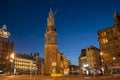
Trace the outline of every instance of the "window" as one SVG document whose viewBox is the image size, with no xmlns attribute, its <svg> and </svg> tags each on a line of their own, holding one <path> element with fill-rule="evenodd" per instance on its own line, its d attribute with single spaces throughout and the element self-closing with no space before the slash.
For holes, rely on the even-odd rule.
<svg viewBox="0 0 120 80">
<path fill-rule="evenodd" d="M 117 32 L 117 35 L 120 35 L 120 32 Z"/>
<path fill-rule="evenodd" d="M 106 36 L 106 32 L 102 32 L 101 36 L 103 37 Z"/>
<path fill-rule="evenodd" d="M 102 40 L 102 44 L 104 44 L 108 43 L 108 39 L 107 38 L 103 38 Z"/>
<path fill-rule="evenodd" d="M 114 48 L 113 44 L 112 46 L 111 44 L 110 49 L 113 50 Z"/>
<path fill-rule="evenodd" d="M 107 34 L 110 34 L 111 33 L 109 29 L 107 32 Z"/>
<path fill-rule="evenodd" d="M 117 44 L 115 44 L 114 47 L 115 49 L 119 49 L 119 45 Z"/>
<path fill-rule="evenodd" d="M 106 36 L 106 32 L 104 32 L 104 36 Z"/>
<path fill-rule="evenodd" d="M 112 30 L 114 34 L 116 31 L 116 29 L 114 28 Z"/>
<path fill-rule="evenodd" d="M 101 49 L 106 50 L 107 50 L 107 46 L 106 45 Z"/>
<path fill-rule="evenodd" d="M 61 61 L 63 61 L 63 57 L 61 55 Z"/>
<path fill-rule="evenodd" d="M 118 39 L 115 35 L 114 40 L 118 40 Z"/>
<path fill-rule="evenodd" d="M 112 41 L 112 37 L 110 37 L 109 36 L 108 41 Z"/>
</svg>

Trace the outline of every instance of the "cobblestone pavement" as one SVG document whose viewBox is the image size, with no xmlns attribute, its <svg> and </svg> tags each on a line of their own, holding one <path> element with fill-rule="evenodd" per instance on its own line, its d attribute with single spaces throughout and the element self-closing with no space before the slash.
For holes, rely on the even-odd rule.
<svg viewBox="0 0 120 80">
<path fill-rule="evenodd" d="M 60 77 L 56 77 L 42 76 L 35 76 L 31 75 L 33 76 L 21 75 L 17 76 L 19 75 L 16 76 L 14 75 L 12 76 L 0 76 L 0 80 L 120 80 L 120 77 L 114 77 L 108 76 L 104 76 L 90 77 L 86 77 L 74 76 Z"/>
</svg>

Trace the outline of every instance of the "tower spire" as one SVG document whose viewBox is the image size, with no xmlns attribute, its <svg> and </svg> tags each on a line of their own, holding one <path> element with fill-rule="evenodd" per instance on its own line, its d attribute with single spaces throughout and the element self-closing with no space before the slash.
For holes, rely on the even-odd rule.
<svg viewBox="0 0 120 80">
<path fill-rule="evenodd" d="M 50 9 L 49 16 L 54 17 L 54 15 L 52 9 L 52 1 L 50 1 Z"/>
<path fill-rule="evenodd" d="M 54 15 L 51 7 L 50 10 L 48 14 L 47 22 L 47 26 L 45 34 L 45 40 L 44 53 L 45 57 L 44 64 L 45 62 L 44 66 L 45 70 L 44 68 L 44 72 L 46 75 L 50 75 L 50 74 L 58 72 L 57 69 L 58 69 L 57 65 L 58 67 L 57 63 L 58 59 L 57 61 L 58 56 L 57 58 L 58 54 L 57 39 L 57 35 L 55 25 L 54 19 Z M 53 68 L 53 64 L 55 64 L 54 70 Z"/>
<path fill-rule="evenodd" d="M 51 7 L 50 9 L 47 20 L 47 25 L 46 32 L 45 36 L 46 40 L 45 44 L 48 45 L 48 44 L 51 45 L 52 44 L 53 45 L 57 45 L 57 35 L 55 26 L 54 15 Z"/>
<path fill-rule="evenodd" d="M 50 8 L 49 17 L 53 17 L 54 19 L 54 15 L 52 9 L 52 8 Z"/>
<path fill-rule="evenodd" d="M 116 10 L 114 13 L 114 16 L 115 24 L 120 24 L 120 16 Z"/>
</svg>

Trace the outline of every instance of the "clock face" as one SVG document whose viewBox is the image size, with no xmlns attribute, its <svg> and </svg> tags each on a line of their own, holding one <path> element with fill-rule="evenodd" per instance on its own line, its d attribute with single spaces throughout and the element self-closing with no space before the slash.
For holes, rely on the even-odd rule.
<svg viewBox="0 0 120 80">
<path fill-rule="evenodd" d="M 56 32 L 48 32 L 45 36 L 46 40 L 46 44 L 56 44 Z"/>
<path fill-rule="evenodd" d="M 53 22 L 51 21 L 47 24 L 50 26 L 54 25 L 53 24 Z"/>
</svg>

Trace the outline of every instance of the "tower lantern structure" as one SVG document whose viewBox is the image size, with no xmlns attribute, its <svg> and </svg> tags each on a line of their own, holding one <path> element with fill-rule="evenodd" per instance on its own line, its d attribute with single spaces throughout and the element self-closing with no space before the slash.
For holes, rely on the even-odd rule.
<svg viewBox="0 0 120 80">
<path fill-rule="evenodd" d="M 47 26 L 54 26 L 54 15 L 52 9 L 53 8 L 50 8 L 49 17 L 47 19 Z"/>
<path fill-rule="evenodd" d="M 49 15 L 47 19 L 47 26 L 45 36 L 45 45 L 57 45 L 57 35 L 55 25 L 54 19 L 54 15 L 52 11 L 52 9 L 50 9 Z"/>
</svg>

